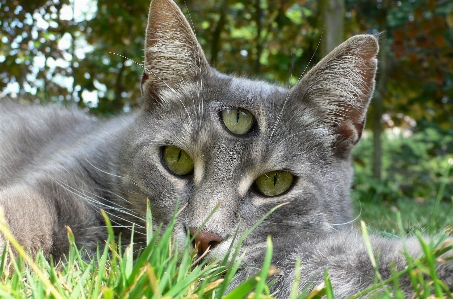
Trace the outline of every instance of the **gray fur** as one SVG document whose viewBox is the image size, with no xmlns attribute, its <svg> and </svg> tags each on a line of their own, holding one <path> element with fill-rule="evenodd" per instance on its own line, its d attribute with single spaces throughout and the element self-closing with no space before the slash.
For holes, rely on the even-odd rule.
<svg viewBox="0 0 453 299">
<path fill-rule="evenodd" d="M 41 248 L 45 254 L 60 258 L 68 249 L 65 226 L 69 226 L 75 235 L 78 246 L 84 247 L 89 256 L 105 238 L 104 224 L 98 209 L 106 210 L 116 227 L 116 233 L 128 238 L 132 222 L 137 226 L 136 243 L 144 242 L 143 233 L 146 199 L 150 199 L 153 220 L 157 223 L 168 223 L 176 207 L 185 207 L 178 219 L 174 234 L 176 241 L 185 242 L 188 228 L 199 227 L 217 205 L 216 213 L 202 229 L 221 237 L 223 241 L 207 255 L 208 260 L 221 258 L 231 243 L 236 228 L 241 233 L 254 224 L 270 209 L 281 203 L 288 203 L 277 210 L 244 242 L 243 250 L 247 252 L 243 265 L 258 267 L 263 257 L 267 235 L 273 235 L 275 247 L 274 262 L 282 271 L 276 287 L 280 298 L 287 298 L 292 285 L 295 259 L 302 258 L 302 280 L 300 289 L 320 282 L 324 269 L 328 268 L 337 298 L 344 298 L 372 284 L 374 272 L 361 236 L 345 227 L 353 219 L 349 191 L 352 178 L 350 150 L 359 141 L 364 125 L 366 112 L 374 87 L 378 46 L 376 38 L 370 35 L 355 36 L 343 43 L 319 63 L 293 88 L 287 89 L 263 82 L 224 75 L 209 67 L 202 51 L 188 23 L 177 6 L 170 0 L 153 0 L 151 4 L 145 51 L 145 70 L 142 80 L 142 92 L 145 99 L 144 108 L 136 114 L 104 121 L 85 116 L 82 112 L 48 107 L 23 106 L 4 100 L 0 107 L 0 202 L 14 235 L 32 254 Z M 272 170 L 286 170 L 298 177 L 290 191 L 276 197 L 264 197 L 253 190 L 253 182 L 259 176 Z M 257 121 L 256 130 L 247 135 L 238 137 L 228 132 L 220 120 L 219 111 L 229 107 L 239 107 L 249 110 Z M 195 168 L 193 176 L 179 177 L 170 173 L 162 163 L 161 150 L 169 144 L 185 150 L 194 160 Z M 373 249 L 380 254 L 380 272 L 388 278 L 390 264 L 394 262 L 399 270 L 406 266 L 401 252 L 404 241 L 372 237 Z M 415 240 L 408 240 L 411 255 L 418 256 L 421 252 Z M 244 270 L 237 276 L 243 280 L 251 271 Z M 446 277 L 451 277 L 451 268 L 444 267 Z"/>
</svg>

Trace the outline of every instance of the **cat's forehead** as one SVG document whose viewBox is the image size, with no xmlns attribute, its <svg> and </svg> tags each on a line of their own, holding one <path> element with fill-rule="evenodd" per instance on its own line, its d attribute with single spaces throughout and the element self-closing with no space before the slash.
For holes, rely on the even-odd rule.
<svg viewBox="0 0 453 299">
<path fill-rule="evenodd" d="M 250 98 L 254 101 L 262 102 L 277 94 L 286 94 L 287 90 L 279 86 L 271 84 L 266 82 L 253 80 L 242 78 L 232 78 L 230 88 L 234 93 L 243 98 Z"/>
<path fill-rule="evenodd" d="M 282 104 L 284 99 L 288 94 L 288 90 L 282 87 L 262 81 L 244 78 L 232 77 L 218 73 L 216 77 L 213 81 L 212 79 L 210 88 L 207 88 L 204 98 L 210 105 L 213 109 L 220 109 L 230 107 L 238 107 L 246 109 L 255 114 L 266 114 L 275 111 L 276 108 Z"/>
</svg>

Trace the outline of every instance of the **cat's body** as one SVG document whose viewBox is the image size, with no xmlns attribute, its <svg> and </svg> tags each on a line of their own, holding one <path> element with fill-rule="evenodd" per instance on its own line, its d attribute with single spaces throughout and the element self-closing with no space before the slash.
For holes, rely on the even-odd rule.
<svg viewBox="0 0 453 299">
<path fill-rule="evenodd" d="M 350 150 L 360 139 L 367 109 L 373 90 L 378 46 L 376 38 L 368 35 L 356 36 L 341 45 L 316 66 L 295 86 L 289 90 L 271 84 L 223 75 L 209 67 L 190 27 L 175 4 L 169 0 L 154 0 L 151 5 L 145 52 L 145 70 L 141 84 L 146 107 L 136 114 L 104 121 L 85 116 L 82 112 L 45 107 L 21 106 L 4 100 L 0 107 L 0 205 L 4 210 L 13 234 L 30 251 L 43 250 L 45 254 L 60 258 L 68 249 L 65 225 L 74 232 L 78 246 L 84 247 L 89 256 L 105 238 L 105 228 L 99 210 L 104 208 L 113 221 L 116 231 L 127 238 L 133 222 L 136 226 L 136 242 L 142 242 L 146 203 L 149 197 L 154 222 L 167 224 L 177 207 L 185 207 L 179 216 L 174 232 L 174 238 L 184 244 L 188 230 L 192 233 L 200 227 L 213 210 L 217 209 L 195 242 L 204 250 L 210 245 L 211 251 L 205 258 L 218 259 L 225 254 L 237 229 L 240 234 L 259 220 L 272 208 L 279 204 L 286 203 L 269 216 L 244 242 L 243 249 L 247 251 L 244 265 L 259 267 L 264 254 L 266 237 L 272 234 L 275 246 L 274 263 L 283 270 L 276 287 L 282 299 L 288 296 L 293 280 L 295 258 L 302 258 L 302 288 L 312 283 L 312 287 L 322 280 L 324 269 L 328 268 L 337 295 L 341 298 L 355 293 L 373 282 L 374 272 L 361 236 L 347 229 L 347 225 L 353 218 L 349 196 L 352 173 Z M 390 264 L 394 262 L 399 270 L 405 266 L 402 241 L 374 237 L 372 241 L 375 251 L 382 257 L 380 265 L 384 278 L 390 274 Z M 409 240 L 410 253 L 415 256 L 422 252 L 416 242 Z M 251 123 L 249 127 L 236 127 L 240 119 Z M 185 153 L 189 162 L 178 164 Z M 229 124 L 231 114 L 237 123 Z M 245 276 L 251 274 L 245 270 L 239 276 Z M 269 186 L 268 176 L 274 181 Z M 5 243 L 0 235 L 0 246 Z"/>
<path fill-rule="evenodd" d="M 41 107 L 20 105 L 4 100 L 0 110 L 0 142 L 2 146 L 0 150 L 0 193 L 1 203 L 13 233 L 21 244 L 33 252 L 42 249 L 46 255 L 51 254 L 58 259 L 68 252 L 67 232 L 65 226 L 69 226 L 77 237 L 77 243 L 90 251 L 94 251 L 99 241 L 106 237 L 99 209 L 104 209 L 108 212 L 115 207 L 110 204 L 118 178 L 113 175 L 105 175 L 93 166 L 98 165 L 106 172 L 115 170 L 120 143 L 116 142 L 125 136 L 128 125 L 132 120 L 132 116 L 104 122 L 85 115 L 80 111 L 58 109 L 54 107 Z"/>
</svg>

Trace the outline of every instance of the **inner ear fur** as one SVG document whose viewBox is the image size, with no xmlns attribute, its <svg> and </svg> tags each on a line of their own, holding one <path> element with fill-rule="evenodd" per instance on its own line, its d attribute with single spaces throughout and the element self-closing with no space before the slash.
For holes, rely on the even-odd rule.
<svg viewBox="0 0 453 299">
<path fill-rule="evenodd" d="M 163 94 L 172 93 L 177 93 L 179 89 L 186 85 L 192 85 L 200 83 L 201 77 L 210 71 L 209 65 L 191 27 L 179 7 L 171 0 L 152 0 L 150 6 L 147 29 L 146 28 L 145 51 L 144 72 L 141 83 L 142 93 L 148 108 L 157 102 L 159 103 L 171 100 L 172 97 L 164 97 Z"/>
<path fill-rule="evenodd" d="M 377 67 L 377 61 L 376 56 L 379 49 L 377 38 L 372 35 L 358 35 L 350 38 L 332 51 L 304 76 L 302 80 L 293 88 L 292 92 L 308 111 L 316 114 L 316 118 L 321 120 L 319 125 L 325 127 L 331 136 L 331 148 L 340 155 L 347 154 L 360 139 L 364 127 L 366 114 L 375 86 L 375 78 Z"/>
</svg>

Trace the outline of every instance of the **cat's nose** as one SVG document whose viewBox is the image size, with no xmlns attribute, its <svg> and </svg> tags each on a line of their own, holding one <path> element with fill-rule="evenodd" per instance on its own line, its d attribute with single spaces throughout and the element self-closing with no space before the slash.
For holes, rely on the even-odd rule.
<svg viewBox="0 0 453 299">
<path fill-rule="evenodd" d="M 198 250 L 198 254 L 201 255 L 207 251 L 208 249 L 212 249 L 219 244 L 222 240 L 222 238 L 216 234 L 205 231 L 201 230 L 203 231 L 199 231 L 194 240 L 194 245 L 197 250 Z M 196 234 L 197 230 L 196 228 L 189 228 L 189 231 L 192 238 L 195 234 Z"/>
</svg>

